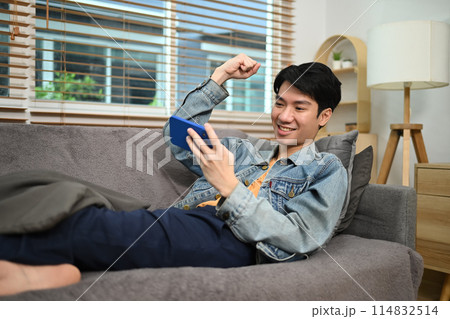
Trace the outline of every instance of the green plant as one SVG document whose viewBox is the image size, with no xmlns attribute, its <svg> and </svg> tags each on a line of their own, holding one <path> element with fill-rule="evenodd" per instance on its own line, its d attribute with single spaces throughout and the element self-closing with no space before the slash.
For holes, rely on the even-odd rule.
<svg viewBox="0 0 450 319">
<path fill-rule="evenodd" d="M 163 105 L 161 101 L 155 98 L 153 98 L 152 102 L 148 103 L 149 106 L 156 107 L 162 107 Z"/>
<path fill-rule="evenodd" d="M 333 60 L 337 61 L 341 60 L 342 55 L 342 51 L 333 51 Z"/>
<path fill-rule="evenodd" d="M 163 101 L 164 99 L 160 97 L 160 92 L 158 91 L 156 91 L 154 96 L 152 102 L 148 103 L 149 106 L 156 107 L 163 107 Z"/>
<path fill-rule="evenodd" d="M 65 73 L 55 72 L 55 77 L 53 82 L 49 84 L 45 84 L 44 86 L 37 86 L 35 89 L 37 99 L 65 100 L 74 101 L 102 101 L 103 99 L 102 92 L 103 94 L 103 89 L 97 89 L 95 85 L 97 82 L 88 75 L 81 78 L 76 79 L 76 73 Z"/>
</svg>

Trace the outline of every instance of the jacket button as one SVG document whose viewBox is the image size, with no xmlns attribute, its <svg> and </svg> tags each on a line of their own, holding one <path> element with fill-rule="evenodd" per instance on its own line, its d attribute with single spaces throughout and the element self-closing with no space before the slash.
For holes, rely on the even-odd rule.
<svg viewBox="0 0 450 319">
<path fill-rule="evenodd" d="M 247 180 L 245 180 L 244 184 L 246 185 L 244 186 L 249 186 L 249 181 Z"/>
<path fill-rule="evenodd" d="M 222 216 L 223 220 L 226 220 L 230 218 L 230 213 L 229 212 L 225 212 Z"/>
<path fill-rule="evenodd" d="M 267 170 L 269 168 L 267 167 L 269 166 L 266 165 L 262 166 L 263 171 L 264 170 Z"/>
<path fill-rule="evenodd" d="M 185 210 L 189 210 L 190 208 L 190 206 L 188 205 L 184 205 L 183 208 Z"/>
<path fill-rule="evenodd" d="M 220 194 L 216 194 L 215 198 L 216 200 L 221 198 L 221 195 Z"/>
</svg>

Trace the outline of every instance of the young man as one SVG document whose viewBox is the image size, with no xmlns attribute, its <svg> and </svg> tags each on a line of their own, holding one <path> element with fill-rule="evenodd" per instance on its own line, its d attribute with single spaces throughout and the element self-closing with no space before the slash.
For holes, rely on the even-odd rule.
<svg viewBox="0 0 450 319">
<path fill-rule="evenodd" d="M 313 141 L 320 127 L 326 124 L 340 99 L 340 84 L 329 68 L 321 64 L 312 63 L 288 67 L 279 73 L 274 83 L 276 101 L 272 111 L 272 123 L 278 145 L 269 150 L 260 151 L 246 139 L 226 138 L 220 141 L 208 121 L 214 107 L 229 95 L 222 84 L 229 79 L 245 79 L 256 73 L 261 64 L 241 53 L 216 69 L 210 78 L 190 93 L 175 114 L 204 125 L 211 143 L 211 148 L 190 128 L 187 141 L 192 153 L 169 143 L 176 158 L 200 176 L 187 196 L 172 208 L 150 212 L 144 209 L 131 212 L 115 212 L 92 206 L 79 211 L 44 233 L 0 236 L 0 273 L 0 294 L 9 294 L 31 289 L 52 288 L 77 282 L 80 277 L 79 270 L 104 270 L 111 266 L 111 270 L 151 267 L 191 266 L 236 267 L 258 263 L 304 259 L 323 245 L 333 234 L 344 202 L 347 186 L 346 172 L 339 160 L 333 154 L 317 153 Z M 170 129 L 168 122 L 164 128 L 165 137 L 169 135 Z M 200 165 L 194 165 L 194 157 Z"/>
</svg>

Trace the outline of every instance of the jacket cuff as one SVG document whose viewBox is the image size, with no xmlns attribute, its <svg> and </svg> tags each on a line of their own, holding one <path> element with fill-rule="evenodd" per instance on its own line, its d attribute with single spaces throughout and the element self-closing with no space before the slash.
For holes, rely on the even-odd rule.
<svg viewBox="0 0 450 319">
<path fill-rule="evenodd" d="M 226 222 L 230 226 L 236 222 L 245 212 L 248 204 L 254 197 L 253 193 L 246 188 L 240 181 L 232 192 L 229 197 L 221 199 L 216 207 L 217 211 L 217 216 Z"/>
<path fill-rule="evenodd" d="M 216 105 L 223 101 L 223 100 L 229 96 L 229 94 L 227 90 L 223 86 L 218 84 L 213 80 L 210 78 L 206 80 L 201 84 L 200 84 L 198 88 Z"/>
</svg>

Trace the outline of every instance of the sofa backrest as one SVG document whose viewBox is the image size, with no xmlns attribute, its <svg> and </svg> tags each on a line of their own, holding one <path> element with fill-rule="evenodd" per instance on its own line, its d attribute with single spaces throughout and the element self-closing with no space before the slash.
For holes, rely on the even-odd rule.
<svg viewBox="0 0 450 319">
<path fill-rule="evenodd" d="M 166 207 L 183 194 L 197 177 L 176 160 L 166 161 L 166 155 L 171 157 L 170 151 L 166 153 L 167 146 L 163 143 L 161 130 L 146 130 L 139 128 L 104 127 L 56 126 L 17 124 L 0 124 L 0 175 L 16 171 L 40 169 L 53 170 L 94 183 L 143 200 L 149 199 L 153 203 L 152 207 L 157 208 Z"/>
<path fill-rule="evenodd" d="M 142 200 L 149 200 L 152 204 L 152 208 L 165 208 L 184 195 L 191 184 L 196 180 L 196 176 L 174 159 L 169 149 L 163 140 L 161 129 L 152 129 L 121 127 L 56 126 L 31 124 L 14 124 L 0 123 L 0 175 L 18 171 L 40 169 L 53 170 L 100 185 Z M 219 136 L 232 136 L 243 137 L 247 135 L 241 131 L 222 129 L 217 132 Z"/>
<path fill-rule="evenodd" d="M 0 123 L 0 175 L 18 171 L 39 169 L 52 170 L 85 180 L 151 203 L 153 209 L 167 207 L 183 197 L 197 177 L 174 158 L 163 141 L 161 129 L 152 130 L 140 128 L 112 127 L 56 126 Z M 346 233 L 370 238 L 387 239 L 414 247 L 415 215 L 415 192 L 410 189 L 375 187 L 376 197 L 366 192 L 355 218 Z M 235 130 L 217 130 L 219 137 L 228 136 L 246 137 L 245 133 Z M 406 198 L 409 209 L 402 209 L 406 202 L 398 200 L 400 195 Z"/>
</svg>

